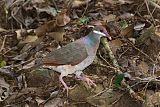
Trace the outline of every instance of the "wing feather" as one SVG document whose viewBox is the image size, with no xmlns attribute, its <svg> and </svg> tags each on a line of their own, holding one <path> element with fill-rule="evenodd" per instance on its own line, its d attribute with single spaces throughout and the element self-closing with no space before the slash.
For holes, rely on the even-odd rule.
<svg viewBox="0 0 160 107">
<path fill-rule="evenodd" d="M 44 58 L 43 59 L 43 63 L 46 65 L 58 66 L 59 65 L 75 65 L 81 62 L 86 58 L 87 58 L 88 54 L 86 49 L 84 41 L 81 39 L 79 40 L 78 40 L 67 45 L 50 53 Z"/>
</svg>

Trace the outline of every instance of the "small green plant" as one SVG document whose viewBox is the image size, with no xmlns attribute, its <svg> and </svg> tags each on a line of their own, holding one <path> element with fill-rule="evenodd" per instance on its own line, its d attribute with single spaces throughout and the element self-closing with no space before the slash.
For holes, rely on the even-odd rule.
<svg viewBox="0 0 160 107">
<path fill-rule="evenodd" d="M 116 88 L 117 88 L 121 87 L 121 83 L 124 78 L 124 74 L 117 74 L 115 78 L 114 84 Z"/>
<path fill-rule="evenodd" d="M 6 66 L 6 61 L 2 60 L 4 61 L 0 61 L 0 68 Z"/>
<path fill-rule="evenodd" d="M 86 25 L 89 21 L 90 18 L 85 16 L 79 19 L 79 24 L 82 25 Z"/>
<path fill-rule="evenodd" d="M 121 22 L 120 20 L 120 25 L 122 29 L 126 29 L 124 28 L 128 27 L 128 24 L 126 20 L 122 20 Z"/>
</svg>

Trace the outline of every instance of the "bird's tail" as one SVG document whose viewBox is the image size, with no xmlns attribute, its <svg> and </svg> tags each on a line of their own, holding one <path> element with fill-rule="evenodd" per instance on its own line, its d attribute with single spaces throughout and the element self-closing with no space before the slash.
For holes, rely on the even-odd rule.
<svg viewBox="0 0 160 107">
<path fill-rule="evenodd" d="M 36 59 L 27 64 L 23 66 L 23 69 L 34 69 L 39 68 L 42 64 L 43 66 L 42 59 L 40 58 L 38 59 Z"/>
</svg>

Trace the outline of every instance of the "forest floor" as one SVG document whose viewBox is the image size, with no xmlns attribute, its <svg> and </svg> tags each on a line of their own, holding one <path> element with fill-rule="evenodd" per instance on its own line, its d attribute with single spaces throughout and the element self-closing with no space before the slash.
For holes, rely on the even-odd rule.
<svg viewBox="0 0 160 107">
<path fill-rule="evenodd" d="M 0 107 L 159 107 L 160 105 L 160 40 L 160 0 L 1 0 L 0 3 L 0 79 Z M 74 41 L 88 34 L 93 29 L 88 26 L 103 26 L 108 32 L 112 39 L 103 38 L 98 49 L 94 62 L 82 72 L 92 80 L 93 80 L 96 86 L 89 86 L 83 81 L 76 79 L 74 75 L 63 77 L 66 84 L 70 87 L 68 95 L 63 86 L 59 80 L 59 74 L 51 69 L 40 67 L 32 67 L 36 64 L 31 63 L 36 59 L 45 57 L 49 53 Z"/>
</svg>

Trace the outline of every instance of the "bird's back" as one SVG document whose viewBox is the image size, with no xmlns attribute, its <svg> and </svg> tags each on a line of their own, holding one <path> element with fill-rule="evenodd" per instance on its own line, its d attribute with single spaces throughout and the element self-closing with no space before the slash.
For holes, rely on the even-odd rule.
<svg viewBox="0 0 160 107">
<path fill-rule="evenodd" d="M 70 43 L 63 47 L 55 50 L 51 52 L 44 58 L 43 59 L 44 64 L 47 65 L 57 66 L 62 65 L 74 65 L 78 64 L 86 58 L 88 57 L 88 54 L 86 49 L 86 45 L 84 41 L 84 38 L 80 38 L 82 39 L 79 39 L 71 43 Z"/>
</svg>

